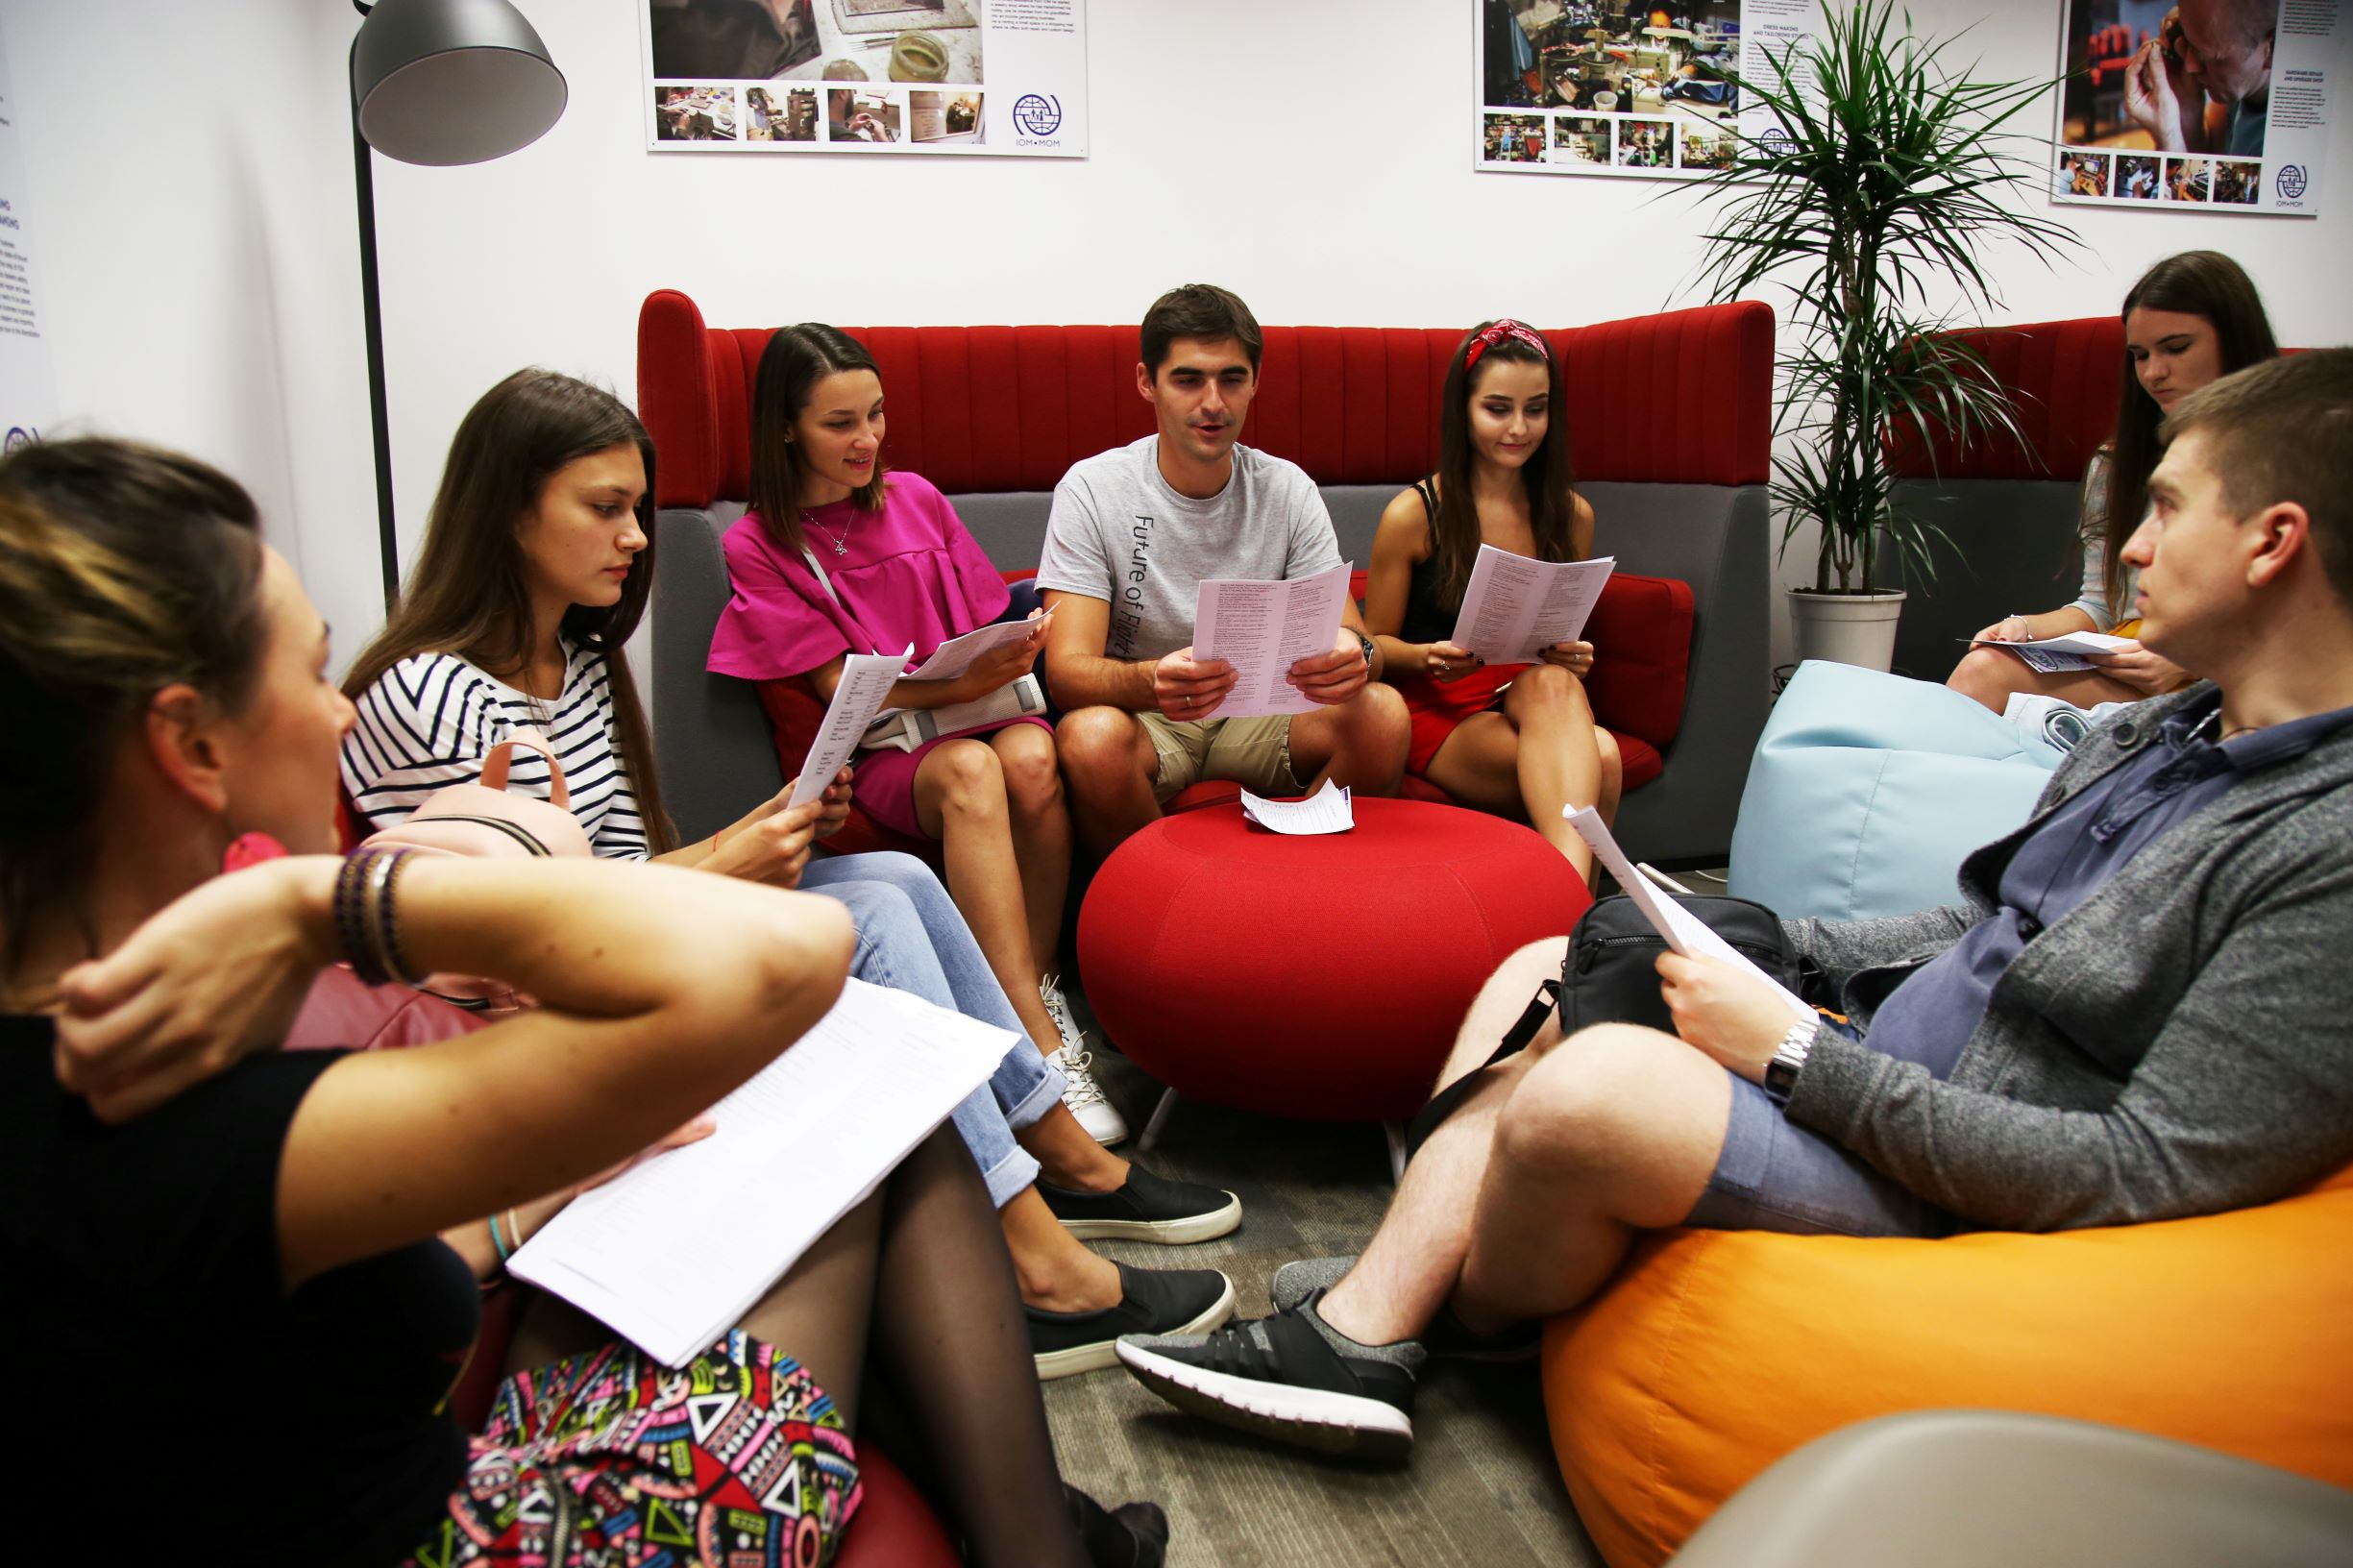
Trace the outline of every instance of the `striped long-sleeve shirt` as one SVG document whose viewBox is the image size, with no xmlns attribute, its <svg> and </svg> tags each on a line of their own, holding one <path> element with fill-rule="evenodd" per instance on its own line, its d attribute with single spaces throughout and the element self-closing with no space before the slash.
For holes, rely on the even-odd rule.
<svg viewBox="0 0 2353 1568">
<path fill-rule="evenodd" d="M 616 744 L 609 676 L 602 655 L 566 644 L 567 662 L 561 693 L 552 702 L 544 702 L 502 683 L 453 653 L 423 653 L 399 661 L 357 698 L 357 721 L 342 745 L 341 771 L 344 788 L 364 825 L 377 830 L 403 821 L 436 789 L 477 778 L 486 752 L 515 730 L 534 727 L 546 735 L 564 772 L 573 811 L 601 857 L 644 859 L 649 852 L 643 822 Z M 518 748 L 510 767 L 509 789 L 543 798 L 550 797 L 549 766 L 536 752 Z"/>
</svg>

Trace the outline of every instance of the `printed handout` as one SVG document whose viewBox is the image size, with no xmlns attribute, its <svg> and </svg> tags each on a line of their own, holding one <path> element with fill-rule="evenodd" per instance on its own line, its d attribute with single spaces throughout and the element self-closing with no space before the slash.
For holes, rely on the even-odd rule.
<svg viewBox="0 0 2353 1568">
<path fill-rule="evenodd" d="M 1492 665 L 1531 664 L 1552 645 L 1579 640 L 1595 602 L 1614 570 L 1614 556 L 1573 562 L 1544 562 L 1482 544 L 1470 576 L 1451 641 Z"/>
<path fill-rule="evenodd" d="M 965 674 L 978 659 L 999 648 L 1043 633 L 1051 618 L 1049 614 L 1021 621 L 993 623 L 943 642 L 921 665 L 907 675 L 914 679 L 953 679 Z"/>
<path fill-rule="evenodd" d="M 1316 794 L 1298 800 L 1279 800 L 1264 798 L 1245 789 L 1240 792 L 1240 803 L 1246 821 L 1267 830 L 1285 835 L 1309 836 L 1335 834 L 1354 829 L 1352 792 L 1328 779 Z"/>
<path fill-rule="evenodd" d="M 1819 1018 L 1818 1011 L 1782 986 L 1673 898 L 1654 887 L 1627 857 L 1596 809 L 1565 807 L 1562 814 L 1666 943 L 1678 955 L 1716 959 L 1747 971 L 1776 989 L 1796 1018 L 1808 1022 Z"/>
<path fill-rule="evenodd" d="M 1286 678 L 1292 664 L 1333 649 L 1348 595 L 1350 568 L 1345 562 L 1311 576 L 1288 580 L 1212 579 L 1199 584 L 1192 644 L 1196 660 L 1223 660 L 1234 666 L 1238 680 L 1223 701 L 1199 717 L 1213 719 L 1304 713 L 1317 705 Z"/>
<path fill-rule="evenodd" d="M 868 726 L 873 722 L 912 654 L 912 643 L 898 654 L 851 654 L 845 657 L 843 673 L 787 805 L 796 806 L 817 799 L 855 750 Z"/>
<path fill-rule="evenodd" d="M 2133 639 L 2084 630 L 2046 639 L 2011 641 L 1974 639 L 1972 646 L 1998 648 L 2011 651 L 2038 673 L 2051 674 L 2083 671 L 2097 668 L 2087 655 L 2109 653 L 2138 646 Z"/>
<path fill-rule="evenodd" d="M 576 1198 L 513 1255 L 508 1269 L 584 1309 L 670 1367 L 682 1364 L 727 1329 L 833 1224 L 875 1188 L 893 1167 L 994 1069 L 1017 1036 L 911 996 L 850 979 L 836 1006 L 801 1039 L 711 1110 L 717 1130 L 702 1140 L 650 1159 Z"/>
</svg>

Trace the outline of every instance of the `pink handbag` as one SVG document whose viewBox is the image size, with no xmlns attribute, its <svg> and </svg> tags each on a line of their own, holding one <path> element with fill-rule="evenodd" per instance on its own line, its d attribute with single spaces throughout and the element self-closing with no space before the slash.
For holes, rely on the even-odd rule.
<svg viewBox="0 0 2353 1568">
<path fill-rule="evenodd" d="M 568 809 L 569 794 L 560 766 L 545 737 L 533 730 L 519 730 L 487 751 L 478 782 L 448 785 L 432 794 L 404 821 L 369 836 L 365 845 L 408 848 L 438 854 L 489 858 L 574 856 L 587 858 L 595 852 L 586 832 Z M 504 1014 L 531 1005 L 531 999 L 501 981 L 446 973 L 428 975 L 417 989 L 475 1013 Z M 550 800 L 514 794 L 507 787 L 512 749 L 520 745 L 547 758 L 551 776 Z"/>
</svg>

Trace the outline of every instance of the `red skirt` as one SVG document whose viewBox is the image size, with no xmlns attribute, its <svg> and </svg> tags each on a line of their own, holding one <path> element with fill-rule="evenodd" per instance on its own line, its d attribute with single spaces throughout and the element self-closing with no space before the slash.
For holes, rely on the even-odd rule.
<svg viewBox="0 0 2353 1568">
<path fill-rule="evenodd" d="M 1486 666 L 1455 681 L 1439 682 L 1425 675 L 1405 676 L 1393 682 L 1409 710 L 1410 739 L 1407 772 L 1420 776 L 1460 722 L 1480 712 L 1501 710 L 1504 690 L 1528 665 Z"/>
</svg>

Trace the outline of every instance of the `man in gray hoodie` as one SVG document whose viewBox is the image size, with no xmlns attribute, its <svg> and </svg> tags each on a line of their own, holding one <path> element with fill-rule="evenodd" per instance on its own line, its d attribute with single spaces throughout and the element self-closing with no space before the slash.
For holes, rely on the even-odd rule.
<svg viewBox="0 0 2353 1568">
<path fill-rule="evenodd" d="M 1289 1263 L 1275 1276 L 1275 1314 L 1199 1338 L 1124 1338 L 1120 1359 L 1155 1391 L 1204 1415 L 1314 1447 L 1399 1458 L 1409 1449 L 1415 1372 L 1427 1353 L 1500 1356 L 1533 1348 L 1526 1326 L 1601 1290 L 1640 1232 L 1679 1225 L 1934 1237 L 1973 1228 L 2045 1230 L 2146 1221 L 2243 1208 L 2283 1196 L 2353 1161 L 2353 349 L 2272 360 L 2211 383 L 2169 414 L 2147 518 L 2127 545 L 2145 645 L 2212 679 L 2135 706 L 2090 735 L 2056 772 L 2030 822 L 1963 863 L 1960 905 L 1875 921 L 1789 921 L 1788 936 L 1824 976 L 1819 1001 L 1847 1016 L 1794 1025 L 1773 988 L 1728 966 L 1663 955 L 1657 965 L 1676 1033 L 1603 1024 L 1562 1041 L 1551 1026 L 1520 1052 L 1488 1060 L 1538 980 L 1560 969 L 1560 940 L 1515 954 L 1474 1005 L 1390 1213 L 1362 1257 Z"/>
</svg>

